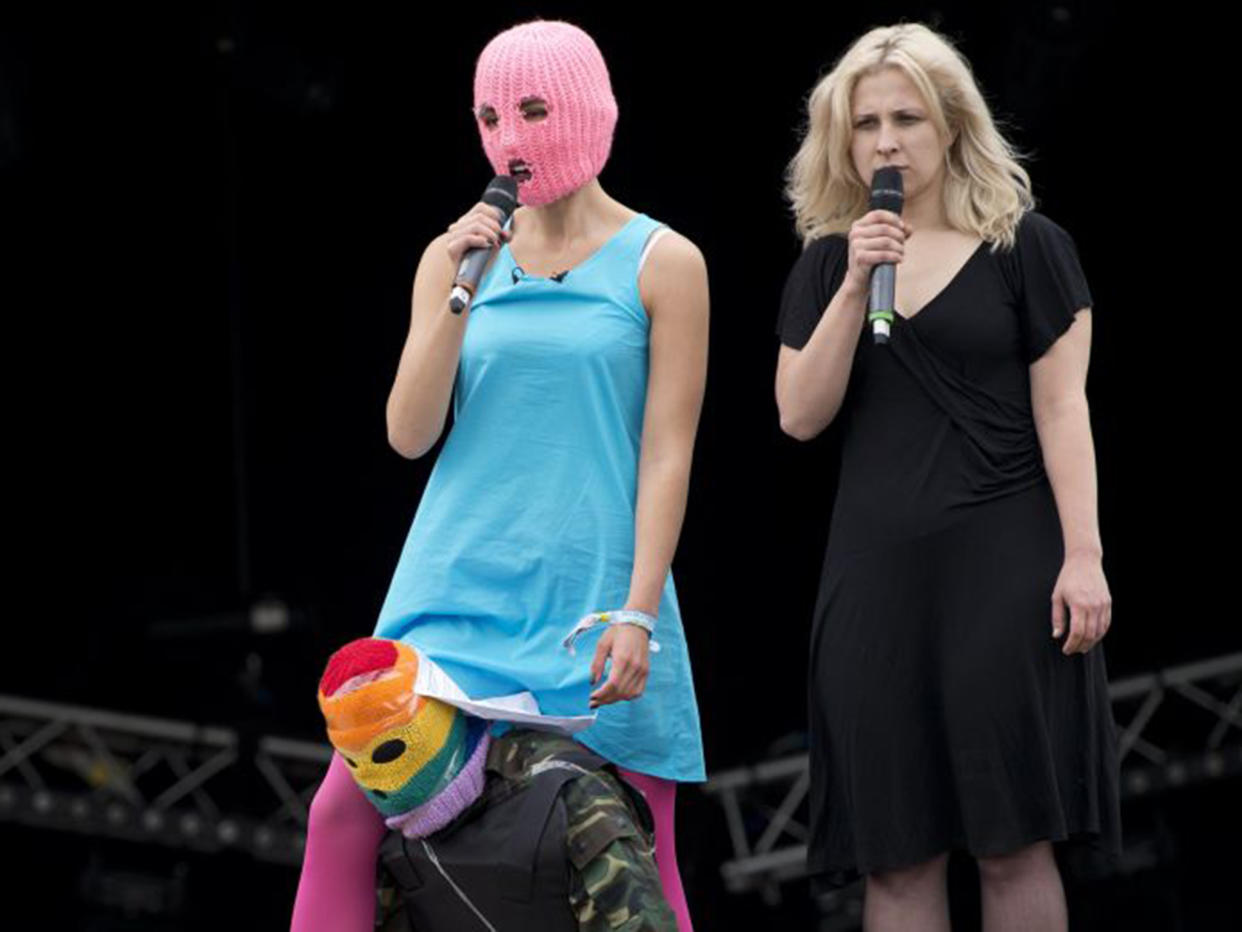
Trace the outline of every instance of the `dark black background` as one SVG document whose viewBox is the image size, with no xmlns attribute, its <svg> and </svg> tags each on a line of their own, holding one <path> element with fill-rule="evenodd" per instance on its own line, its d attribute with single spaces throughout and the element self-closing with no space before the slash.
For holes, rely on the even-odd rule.
<svg viewBox="0 0 1242 932">
<path fill-rule="evenodd" d="M 773 396 L 776 301 L 799 247 L 781 191 L 781 172 L 796 148 L 805 93 L 862 30 L 903 18 L 935 25 L 959 43 L 1008 138 L 1027 151 L 1039 208 L 1074 235 L 1096 303 L 1088 393 L 1096 450 L 1104 563 L 1115 603 L 1106 652 L 1112 678 L 1238 650 L 1237 620 L 1219 604 L 1231 535 L 1221 492 L 1232 472 L 1221 452 L 1233 394 L 1228 363 L 1230 302 L 1192 286 L 1205 261 L 1227 260 L 1233 236 L 1229 212 L 1202 208 L 1192 180 L 1226 138 L 1200 93 L 1173 78 L 1198 64 L 1192 51 L 1134 20 L 1119 3 L 884 5 L 673 12 L 672 6 L 521 4 L 459 10 L 428 6 L 220 4 L 7 13 L 0 49 L 0 182 L 5 214 L 11 373 L 35 364 L 11 388 L 15 594 L 0 692 L 320 739 L 314 687 L 329 651 L 370 631 L 435 454 L 407 462 L 386 446 L 384 406 L 408 324 L 410 283 L 423 246 L 474 203 L 490 174 L 470 112 L 474 57 L 494 32 L 533 16 L 571 19 L 593 34 L 608 62 L 620 112 L 611 158 L 599 180 L 611 195 L 688 235 L 707 256 L 713 298 L 709 378 L 685 523 L 674 568 L 698 688 L 709 773 L 797 745 L 804 723 L 805 648 L 835 482 L 835 431 L 804 445 L 780 433 Z M 729 928 L 715 874 L 718 812 L 685 791 L 680 832 L 691 902 L 707 927 Z M 225 626 L 200 632 L 267 594 L 295 608 L 294 630 L 265 639 Z M 263 882 L 269 916 L 253 927 L 277 928 L 295 876 L 273 869 Z"/>
</svg>

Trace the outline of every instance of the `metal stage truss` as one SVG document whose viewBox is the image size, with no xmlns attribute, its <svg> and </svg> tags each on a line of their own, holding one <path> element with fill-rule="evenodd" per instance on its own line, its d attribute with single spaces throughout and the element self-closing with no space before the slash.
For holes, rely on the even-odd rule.
<svg viewBox="0 0 1242 932">
<path fill-rule="evenodd" d="M 262 860 L 297 865 L 304 847 L 309 803 L 330 759 L 331 746 L 270 736 L 248 742 L 235 730 L 10 697 L 0 695 L 0 820 L 211 852 L 234 848 Z"/>
<path fill-rule="evenodd" d="M 330 745 L 269 736 L 248 739 L 235 730 L 0 695 L 0 821 L 206 851 L 236 850 L 265 861 L 294 865 L 301 863 L 310 801 L 331 757 Z M 1121 680 L 1110 685 L 1110 696 L 1119 730 L 1123 800 L 1242 774 L 1242 652 Z M 780 900 L 780 885 L 805 876 L 807 754 L 799 754 L 713 774 L 704 789 L 723 809 L 733 852 L 720 871 L 731 892 L 759 891 L 772 903 Z"/>
</svg>

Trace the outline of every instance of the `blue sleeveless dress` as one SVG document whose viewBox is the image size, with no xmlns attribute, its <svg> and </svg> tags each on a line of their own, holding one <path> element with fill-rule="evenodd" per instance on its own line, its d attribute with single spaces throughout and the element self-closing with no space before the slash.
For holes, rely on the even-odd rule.
<svg viewBox="0 0 1242 932">
<path fill-rule="evenodd" d="M 639 260 L 648 236 L 661 224 L 641 212 L 560 281 L 522 273 L 504 244 L 481 282 L 467 320 L 453 396 L 454 423 L 428 481 L 381 610 L 375 636 L 408 640 L 429 654 L 475 700 L 529 689 L 546 715 L 588 714 L 589 668 L 599 634 L 583 634 L 572 657 L 560 643 L 580 617 L 588 612 L 621 608 L 628 594 L 634 555 L 638 462 L 647 386 L 649 321 L 638 292 Z M 647 685 L 641 698 L 601 706 L 595 723 L 574 737 L 604 757 L 624 768 L 676 781 L 703 781 L 705 776 L 697 703 L 672 572 L 662 592 Z"/>
</svg>

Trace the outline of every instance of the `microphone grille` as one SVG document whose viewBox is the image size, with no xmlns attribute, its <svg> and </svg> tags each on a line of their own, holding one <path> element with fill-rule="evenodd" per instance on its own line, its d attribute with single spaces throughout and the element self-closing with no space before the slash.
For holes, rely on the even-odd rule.
<svg viewBox="0 0 1242 932">
<path fill-rule="evenodd" d="M 517 204 L 517 183 L 510 175 L 496 175 L 488 185 L 481 199 L 483 202 L 501 209 L 506 218 L 512 213 Z"/>
<path fill-rule="evenodd" d="M 902 180 L 900 172 L 897 168 L 887 166 L 876 170 L 873 176 L 871 187 L 870 209 L 888 210 L 900 214 L 902 209 L 904 197 Z"/>
</svg>

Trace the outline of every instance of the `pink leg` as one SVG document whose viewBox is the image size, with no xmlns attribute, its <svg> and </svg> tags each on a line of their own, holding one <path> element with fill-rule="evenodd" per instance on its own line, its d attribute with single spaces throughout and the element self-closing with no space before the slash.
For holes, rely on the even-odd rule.
<svg viewBox="0 0 1242 932">
<path fill-rule="evenodd" d="M 621 768 L 617 768 L 624 778 L 643 793 L 653 814 L 655 825 L 656 861 L 665 898 L 677 919 L 679 932 L 694 932 L 677 864 L 674 825 L 675 782 Z"/>
<path fill-rule="evenodd" d="M 293 912 L 291 932 L 370 932 L 374 928 L 376 896 L 376 864 L 379 846 L 387 830 L 380 814 L 365 797 L 338 754 L 334 753 L 326 775 L 311 804 L 306 849 Z"/>
</svg>

